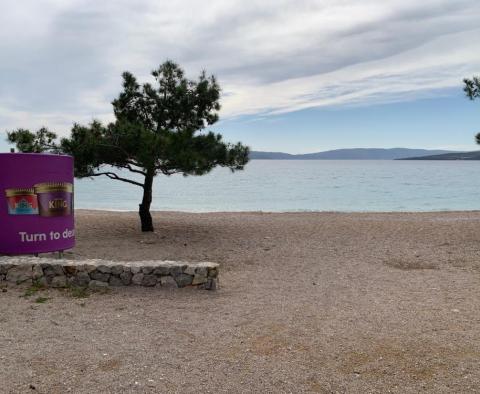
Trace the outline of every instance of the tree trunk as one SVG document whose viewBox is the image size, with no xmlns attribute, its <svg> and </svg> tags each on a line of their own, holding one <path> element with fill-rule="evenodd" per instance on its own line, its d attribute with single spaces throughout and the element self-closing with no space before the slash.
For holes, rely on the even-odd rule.
<svg viewBox="0 0 480 394">
<path fill-rule="evenodd" d="M 152 195 L 153 175 L 149 171 L 145 177 L 145 182 L 143 188 L 143 195 L 142 202 L 139 206 L 139 214 L 141 222 L 141 228 L 142 232 L 153 232 L 154 230 L 152 218 L 150 211 L 150 208 L 152 200 Z"/>
</svg>

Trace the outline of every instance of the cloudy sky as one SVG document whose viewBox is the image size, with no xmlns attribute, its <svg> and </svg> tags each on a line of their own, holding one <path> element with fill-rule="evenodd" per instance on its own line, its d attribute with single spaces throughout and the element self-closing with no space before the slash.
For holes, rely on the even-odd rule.
<svg viewBox="0 0 480 394">
<path fill-rule="evenodd" d="M 480 74 L 480 2 L 476 0 L 264 0 L 260 1 L 220 0 L 199 1 L 177 0 L 96 1 L 76 0 L 20 0 L 13 2 L 3 1 L 0 18 L 0 132 L 19 127 L 37 128 L 44 125 L 61 134 L 67 134 L 73 122 L 85 123 L 95 118 L 105 121 L 112 120 L 111 101 L 119 92 L 122 72 L 129 69 L 142 81 L 147 81 L 151 70 L 166 59 L 178 61 L 193 78 L 203 69 L 217 76 L 223 90 L 221 121 L 214 128 L 231 141 L 241 140 L 257 150 L 308 152 L 344 147 L 408 147 L 477 149 L 472 136 L 480 130 L 480 103 L 466 100 L 462 91 L 462 78 Z M 0 142 L 3 151 L 7 146 Z"/>
</svg>

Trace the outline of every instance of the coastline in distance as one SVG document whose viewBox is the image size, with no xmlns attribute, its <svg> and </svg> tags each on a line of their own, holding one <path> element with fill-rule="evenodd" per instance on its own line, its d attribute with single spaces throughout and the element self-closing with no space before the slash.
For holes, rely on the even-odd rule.
<svg viewBox="0 0 480 394">
<path fill-rule="evenodd" d="M 321 152 L 304 154 L 293 154 L 278 152 L 250 151 L 250 159 L 255 160 L 387 160 L 410 159 L 429 157 L 433 157 L 437 155 L 443 155 L 448 154 L 461 155 L 464 153 L 455 151 L 441 150 L 415 149 L 405 148 L 392 148 L 388 149 L 380 148 L 354 148 L 350 149 L 338 149 Z M 480 152 L 476 152 L 480 156 Z"/>
</svg>

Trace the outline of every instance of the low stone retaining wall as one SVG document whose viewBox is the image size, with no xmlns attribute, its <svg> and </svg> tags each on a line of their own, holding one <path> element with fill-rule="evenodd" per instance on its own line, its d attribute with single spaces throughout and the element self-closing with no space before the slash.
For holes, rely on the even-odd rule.
<svg viewBox="0 0 480 394">
<path fill-rule="evenodd" d="M 193 286 L 209 290 L 215 290 L 217 286 L 219 264 L 207 262 L 190 263 L 186 262 L 164 261 L 117 262 L 101 260 L 72 260 L 23 257 L 0 257 L 0 281 L 15 284 L 36 284 L 47 287 L 65 287 L 69 286 L 86 287 L 92 287 L 125 286 L 134 285 L 151 287 L 156 286 L 169 286 L 182 287 Z"/>
</svg>

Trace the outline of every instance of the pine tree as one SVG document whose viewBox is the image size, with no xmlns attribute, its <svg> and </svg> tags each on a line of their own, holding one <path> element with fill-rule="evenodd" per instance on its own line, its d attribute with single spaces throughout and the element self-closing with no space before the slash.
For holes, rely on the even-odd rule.
<svg viewBox="0 0 480 394">
<path fill-rule="evenodd" d="M 208 76 L 203 71 L 197 80 L 190 80 L 186 78 L 182 69 L 172 61 L 168 61 L 152 72 L 155 84 L 146 83 L 141 86 L 130 72 L 123 73 L 123 90 L 112 103 L 115 117 L 115 121 L 105 126 L 96 120 L 87 126 L 75 124 L 69 137 L 63 138 L 57 143 L 57 135 L 43 128 L 34 133 L 22 128 L 7 134 L 8 140 L 23 152 L 42 152 L 46 151 L 69 154 L 75 157 L 75 176 L 79 178 L 104 176 L 143 188 L 143 197 L 139 207 L 142 231 L 154 231 L 150 209 L 152 201 L 153 178 L 158 174 L 169 175 L 179 173 L 185 175 L 204 175 L 217 166 L 229 167 L 232 171 L 242 170 L 248 161 L 249 148 L 240 143 L 230 144 L 223 142 L 221 135 L 204 129 L 218 121 L 220 88 L 214 76 Z M 138 176 L 134 179 L 127 178 L 111 169 L 111 167 L 129 171 Z M 137 180 L 139 175 L 143 181 Z"/>
</svg>

